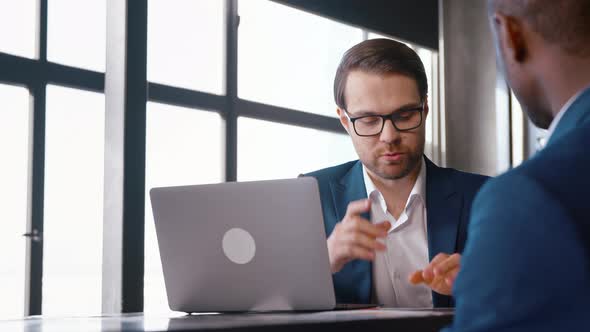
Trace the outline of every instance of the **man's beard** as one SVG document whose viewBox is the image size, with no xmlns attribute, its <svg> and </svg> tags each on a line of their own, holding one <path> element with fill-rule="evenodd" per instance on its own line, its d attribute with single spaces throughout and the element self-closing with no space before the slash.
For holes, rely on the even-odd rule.
<svg viewBox="0 0 590 332">
<path fill-rule="evenodd" d="M 368 167 L 372 172 L 382 178 L 388 180 L 396 180 L 401 179 L 409 175 L 413 171 L 417 168 L 420 163 L 423 153 L 407 153 L 407 162 L 402 170 L 396 174 L 392 174 L 379 171 L 378 166 L 374 165 L 376 167 Z"/>
</svg>

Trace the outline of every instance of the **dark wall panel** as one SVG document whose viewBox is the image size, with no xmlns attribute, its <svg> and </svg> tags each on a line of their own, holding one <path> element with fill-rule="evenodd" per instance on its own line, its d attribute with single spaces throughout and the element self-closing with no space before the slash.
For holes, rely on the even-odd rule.
<svg viewBox="0 0 590 332">
<path fill-rule="evenodd" d="M 346 0 L 274 0 L 274 1 L 339 21 L 405 40 L 434 50 L 438 50 L 438 0 Z"/>
</svg>

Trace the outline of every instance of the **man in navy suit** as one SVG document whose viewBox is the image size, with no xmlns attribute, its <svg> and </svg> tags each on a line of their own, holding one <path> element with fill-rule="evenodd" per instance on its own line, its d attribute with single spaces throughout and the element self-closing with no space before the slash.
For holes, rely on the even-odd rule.
<svg viewBox="0 0 590 332">
<path fill-rule="evenodd" d="M 390 307 L 450 307 L 454 304 L 449 295 L 466 237 L 466 231 L 472 199 L 487 177 L 438 167 L 424 156 L 425 132 L 425 121 L 429 111 L 427 101 L 427 80 L 423 65 L 417 54 L 405 44 L 386 39 L 373 39 L 358 44 L 344 54 L 335 77 L 334 90 L 339 120 L 351 138 L 360 160 L 309 173 L 319 182 L 331 268 L 338 302 L 351 303 L 378 303 Z M 432 260 L 452 266 L 446 274 L 436 277 L 429 271 L 417 271 Z"/>
<path fill-rule="evenodd" d="M 495 0 L 489 2 L 489 14 L 500 64 L 523 109 L 537 126 L 549 129 L 547 145 L 522 165 L 490 181 L 484 186 L 474 202 L 467 243 L 455 284 L 456 314 L 451 331 L 590 331 L 590 316 L 588 306 L 590 295 L 590 76 L 590 0 Z M 437 266 L 438 273 L 444 273 L 446 266 Z"/>
</svg>

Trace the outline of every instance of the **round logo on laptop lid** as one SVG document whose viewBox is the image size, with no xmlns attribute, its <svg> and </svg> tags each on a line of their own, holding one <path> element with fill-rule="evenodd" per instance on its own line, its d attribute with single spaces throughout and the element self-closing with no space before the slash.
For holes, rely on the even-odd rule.
<svg viewBox="0 0 590 332">
<path fill-rule="evenodd" d="M 225 255 L 231 262 L 238 264 L 245 264 L 251 261 L 255 255 L 256 247 L 254 239 L 250 233 L 243 229 L 239 228 L 232 228 L 225 233 L 222 240 L 222 248 Z"/>
</svg>

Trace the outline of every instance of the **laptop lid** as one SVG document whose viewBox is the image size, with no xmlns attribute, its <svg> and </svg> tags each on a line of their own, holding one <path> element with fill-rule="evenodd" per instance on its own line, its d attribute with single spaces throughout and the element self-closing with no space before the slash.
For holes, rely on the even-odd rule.
<svg viewBox="0 0 590 332">
<path fill-rule="evenodd" d="M 150 192 L 158 241 L 169 305 L 172 310 L 188 312 L 293 310 L 326 310 L 335 308 L 335 299 L 330 268 L 318 186 L 315 178 L 306 177 L 294 179 L 154 188 Z"/>
</svg>

